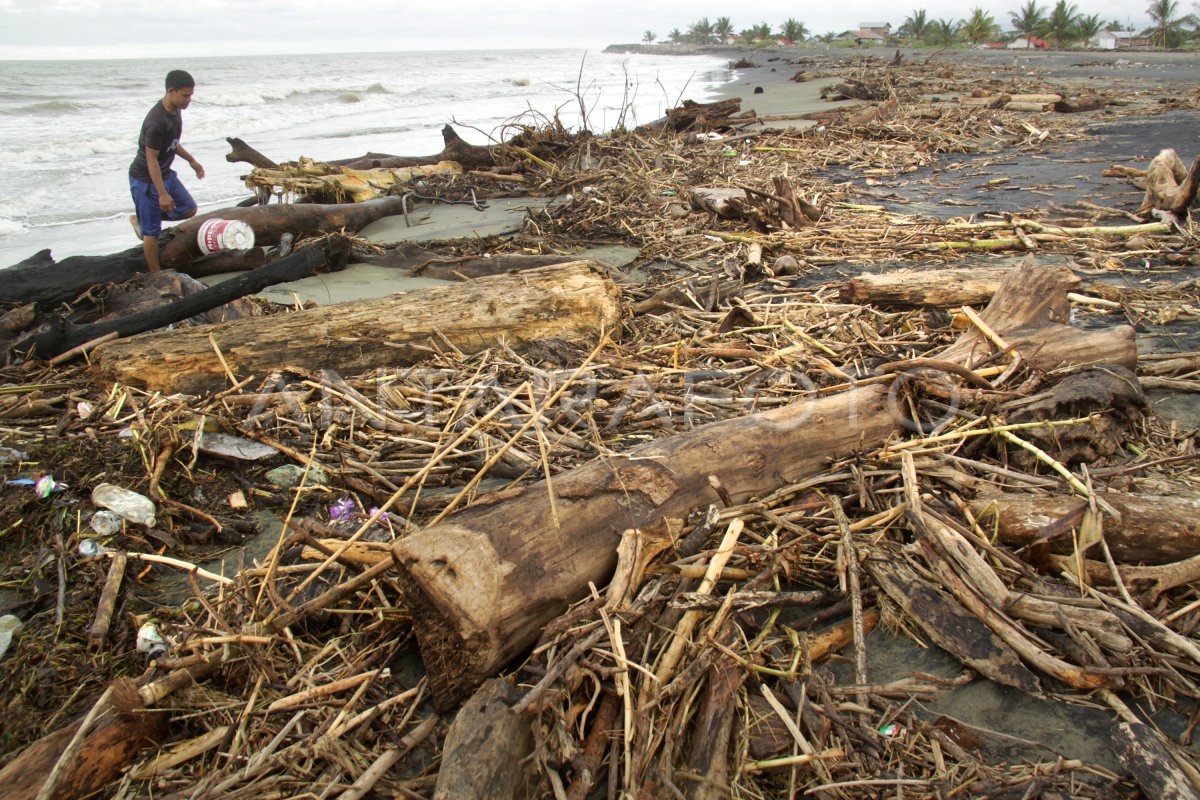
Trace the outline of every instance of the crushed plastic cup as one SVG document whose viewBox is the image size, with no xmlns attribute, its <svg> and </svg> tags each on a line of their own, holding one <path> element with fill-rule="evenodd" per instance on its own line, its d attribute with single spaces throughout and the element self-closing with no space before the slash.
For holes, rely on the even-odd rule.
<svg viewBox="0 0 1200 800">
<path fill-rule="evenodd" d="M 13 638 L 23 625 L 23 622 L 17 617 L 10 614 L 0 616 L 0 658 L 3 658 L 10 646 Z"/>
<path fill-rule="evenodd" d="M 167 649 L 166 642 L 155 622 L 147 622 L 140 627 L 137 634 L 136 647 L 138 652 L 146 653 L 149 659 L 153 659 L 165 654 Z"/>
<path fill-rule="evenodd" d="M 94 539 L 88 539 L 81 539 L 77 547 L 78 554 L 83 558 L 99 558 L 109 550 Z"/>
<path fill-rule="evenodd" d="M 110 536 L 118 532 L 122 529 L 122 517 L 112 511 L 106 510 L 102 510 L 93 514 L 89 521 L 89 524 L 93 531 L 102 536 Z"/>
</svg>

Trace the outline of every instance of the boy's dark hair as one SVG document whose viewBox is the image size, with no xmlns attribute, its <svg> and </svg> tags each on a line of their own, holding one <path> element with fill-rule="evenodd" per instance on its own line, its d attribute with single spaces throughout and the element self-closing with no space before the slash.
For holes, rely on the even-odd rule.
<svg viewBox="0 0 1200 800">
<path fill-rule="evenodd" d="M 195 82 L 193 78 L 188 72 L 181 70 L 172 70 L 166 74 L 165 87 L 167 91 L 183 89 L 184 88 L 194 88 Z"/>
</svg>

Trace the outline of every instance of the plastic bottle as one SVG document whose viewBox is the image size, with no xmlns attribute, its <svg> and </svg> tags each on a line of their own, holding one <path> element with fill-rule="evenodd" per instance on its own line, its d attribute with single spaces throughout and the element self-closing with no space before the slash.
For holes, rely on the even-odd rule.
<svg viewBox="0 0 1200 800">
<path fill-rule="evenodd" d="M 155 516 L 156 511 L 154 503 L 144 496 L 118 486 L 103 482 L 92 490 L 92 504 L 111 510 L 133 523 L 154 527 L 156 521 Z"/>
</svg>

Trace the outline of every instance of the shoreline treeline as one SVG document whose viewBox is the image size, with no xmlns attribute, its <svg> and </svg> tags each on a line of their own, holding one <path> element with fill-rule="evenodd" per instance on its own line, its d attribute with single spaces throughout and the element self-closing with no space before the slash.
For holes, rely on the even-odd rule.
<svg viewBox="0 0 1200 800">
<path fill-rule="evenodd" d="M 915 9 L 896 29 L 888 23 L 869 30 L 891 45 L 946 47 L 1010 42 L 1016 39 L 1037 40 L 1055 48 L 1087 47 L 1104 31 L 1116 33 L 1142 46 L 1169 49 L 1200 45 L 1200 3 L 1192 2 L 1193 13 L 1184 13 L 1180 0 L 1151 0 L 1145 11 L 1152 24 L 1139 30 L 1130 28 L 1119 20 L 1106 20 L 1099 14 L 1085 14 L 1077 4 L 1064 0 L 1044 5 L 1034 0 L 1028 0 L 1017 9 L 1007 13 L 1007 27 L 980 7 L 973 7 L 963 19 L 932 18 L 924 8 Z M 753 46 L 810 42 L 863 44 L 856 30 L 813 34 L 802 21 L 792 17 L 774 27 L 769 22 L 761 22 L 738 30 L 729 16 L 721 16 L 714 20 L 704 17 L 690 24 L 685 31 L 675 27 L 663 39 L 649 29 L 642 34 L 642 43 L 650 45 L 656 42 L 679 45 L 747 44 Z"/>
</svg>

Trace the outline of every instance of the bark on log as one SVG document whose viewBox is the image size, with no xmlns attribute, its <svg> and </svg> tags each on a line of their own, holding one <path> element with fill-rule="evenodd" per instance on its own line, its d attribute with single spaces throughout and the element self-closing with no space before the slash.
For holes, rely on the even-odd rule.
<svg viewBox="0 0 1200 800">
<path fill-rule="evenodd" d="M 1108 492 L 1101 497 L 1121 514 L 1120 520 L 1105 519 L 1104 536 L 1115 560 L 1122 564 L 1167 564 L 1200 555 L 1200 497 L 1158 496 Z M 1040 540 L 1047 541 L 1052 552 L 1065 554 L 1073 552 L 1071 529 L 1078 526 L 1087 502 L 1076 497 L 1007 493 L 1000 495 L 982 495 L 970 503 L 974 513 L 988 520 L 987 528 L 995 520 L 1000 541 L 1008 546 L 1023 547 Z"/>
<path fill-rule="evenodd" d="M 115 332 L 121 337 L 131 336 L 182 321 L 273 285 L 301 279 L 317 273 L 343 269 L 352 243 L 344 237 L 334 237 L 326 242 L 306 248 L 271 264 L 167 304 L 130 315 L 86 325 L 78 325 L 68 322 L 52 328 L 16 345 L 17 350 L 30 350 L 38 357 L 48 359 L 81 345 Z"/>
<path fill-rule="evenodd" d="M 979 305 L 988 303 L 1011 268 L 1006 267 L 992 268 L 954 269 L 891 272 L 876 274 L 862 274 L 849 280 L 840 290 L 840 299 L 844 302 L 906 308 L 935 307 L 943 308 L 967 305 Z"/>
<path fill-rule="evenodd" d="M 524 763 L 533 749 L 532 720 L 528 715 L 517 715 L 510 706 L 519 696 L 507 682 L 495 678 L 482 686 L 460 709 L 448 731 L 443 747 L 434 800 L 452 800 L 489 797 L 498 800 L 512 800 L 518 796 L 525 779 Z"/>
<path fill-rule="evenodd" d="M 1168 748 L 1157 733 L 1145 724 L 1124 722 L 1114 726 L 1112 748 L 1122 763 L 1130 772 L 1146 797 L 1158 800 L 1197 800 L 1200 796 L 1183 770 L 1177 765 Z"/>
<path fill-rule="evenodd" d="M 873 558 L 867 561 L 866 567 L 880 587 L 935 644 L 950 653 L 962 663 L 995 682 L 1033 693 L 1040 691 L 1038 679 L 1021 661 L 1018 655 L 977 617 L 968 611 L 951 595 L 935 585 L 921 579 L 909 565 L 901 560 L 886 561 Z"/>
<path fill-rule="evenodd" d="M 1085 96 L 1064 98 L 1054 103 L 1054 111 L 1061 113 L 1073 113 L 1090 111 L 1102 109 L 1108 105 L 1108 101 L 1104 98 L 1097 95 L 1083 95 Z"/>
<path fill-rule="evenodd" d="M 243 208 L 224 208 L 186 221 L 167 231 L 169 238 L 166 244 L 160 246 L 160 262 L 163 268 L 171 268 L 186 272 L 189 265 L 202 255 L 197 242 L 197 234 L 202 224 L 209 219 L 226 219 L 246 222 L 254 231 L 256 245 L 277 245 L 282 235 L 288 232 L 297 238 L 322 232 L 355 231 L 380 218 L 403 213 L 404 197 L 396 196 L 360 203 L 332 204 L 276 204 Z"/>
<path fill-rule="evenodd" d="M 665 517 L 682 518 L 700 504 L 719 501 L 708 478 L 714 474 L 729 494 L 725 502 L 737 503 L 823 470 L 829 458 L 878 445 L 898 429 L 884 386 L 872 385 L 852 391 L 706 425 L 689 432 L 643 445 L 616 459 L 600 459 L 558 475 L 551 482 L 558 514 L 553 513 L 547 481 L 492 497 L 442 523 L 400 539 L 392 546 L 400 580 L 437 704 L 450 708 L 482 681 L 535 641 L 542 627 L 595 584 L 600 586 L 611 576 L 622 531 L 651 525 Z M 1068 269 L 1015 267 L 983 315 L 1001 336 L 1012 326 L 1028 329 L 1037 321 L 1047 325 L 1050 311 L 1067 309 L 1066 291 L 1079 281 Z M 965 362 L 988 347 L 969 332 L 941 358 Z"/>
<path fill-rule="evenodd" d="M 118 776 L 121 771 L 142 749 L 161 743 L 167 734 L 168 715 L 141 710 L 136 687 L 131 686 L 127 691 L 114 688 L 114 697 L 88 731 L 76 756 L 71 758 L 58 778 L 51 800 L 72 800 L 90 795 Z M 25 749 L 0 771 L 0 786 L 4 786 L 3 795 L 11 800 L 35 800 L 49 775 L 82 723 L 81 719 L 44 737 Z"/>
<path fill-rule="evenodd" d="M 241 378 L 251 374 L 262 376 L 282 366 L 316 369 L 328 368 L 351 374 L 374 368 L 408 365 L 426 356 L 428 343 L 439 344 L 442 336 L 465 353 L 478 352 L 503 338 L 516 348 L 539 339 L 558 337 L 570 340 L 594 340 L 600 330 L 612 330 L 620 319 L 620 292 L 606 272 L 593 262 L 580 261 L 507 276 L 497 276 L 454 286 L 436 287 L 372 300 L 347 303 L 273 316 L 231 321 L 217 325 L 148 334 L 103 345 L 94 352 L 94 371 L 105 379 L 162 391 L 198 393 L 219 388 L 226 382 L 226 371 L 209 338 L 217 345 L 230 369 Z"/>
<path fill-rule="evenodd" d="M 729 746 L 738 705 L 737 694 L 748 673 L 731 658 L 723 655 L 707 671 L 705 693 L 692 736 L 692 747 L 688 760 L 689 771 L 698 777 L 699 781 L 688 786 L 687 797 L 691 800 L 720 800 L 731 796 L 729 769 Z"/>
</svg>

